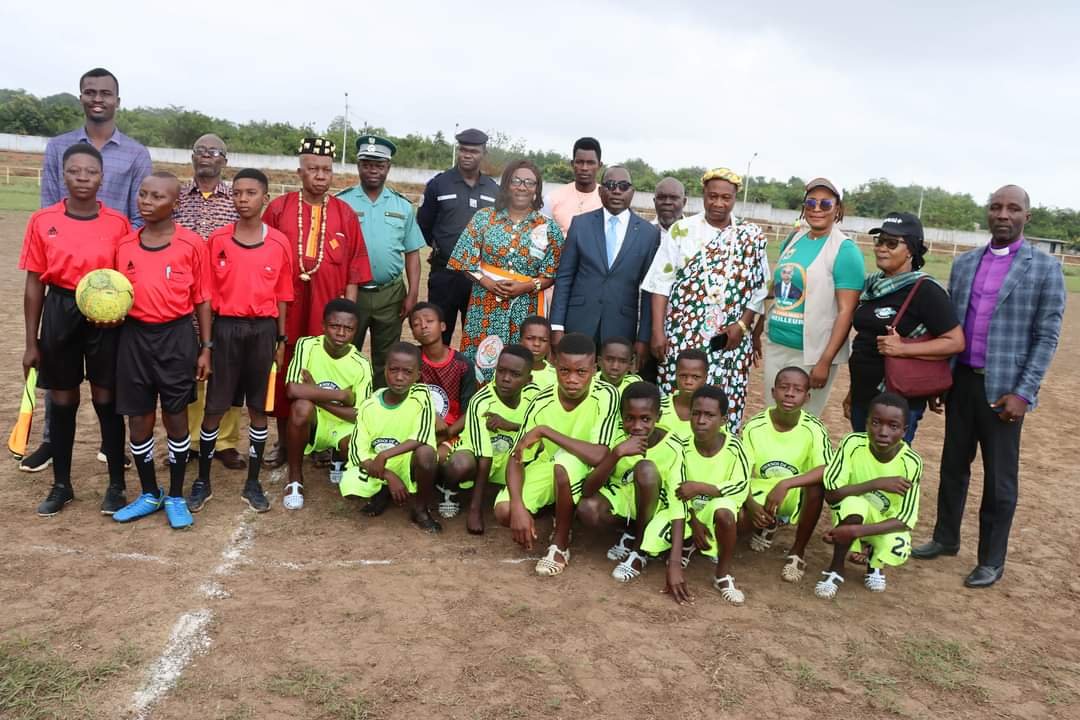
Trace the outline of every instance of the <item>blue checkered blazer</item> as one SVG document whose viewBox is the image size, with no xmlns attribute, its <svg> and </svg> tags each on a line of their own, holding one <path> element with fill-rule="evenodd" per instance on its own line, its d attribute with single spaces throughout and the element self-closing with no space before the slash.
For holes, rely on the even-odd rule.
<svg viewBox="0 0 1080 720">
<path fill-rule="evenodd" d="M 988 401 L 993 402 L 1005 394 L 1014 393 L 1030 400 L 1032 409 L 1036 406 L 1039 388 L 1057 348 L 1066 300 L 1063 271 L 1059 263 L 1047 253 L 1025 242 L 1019 249 L 1000 290 L 989 328 L 985 382 Z M 949 292 L 959 319 L 965 323 L 974 277 L 986 249 L 982 247 L 959 256 L 954 262 L 949 278 Z"/>
</svg>

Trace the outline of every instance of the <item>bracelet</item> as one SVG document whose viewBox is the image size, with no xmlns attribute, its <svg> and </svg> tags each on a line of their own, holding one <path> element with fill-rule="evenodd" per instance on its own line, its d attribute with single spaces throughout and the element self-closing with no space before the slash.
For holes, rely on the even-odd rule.
<svg viewBox="0 0 1080 720">
<path fill-rule="evenodd" d="M 539 293 L 541 290 L 541 280 L 538 278 L 534 278 L 533 281 L 534 292 Z"/>
<path fill-rule="evenodd" d="M 750 332 L 748 328 L 741 318 L 736 323 L 742 331 L 744 335 L 748 335 Z"/>
</svg>

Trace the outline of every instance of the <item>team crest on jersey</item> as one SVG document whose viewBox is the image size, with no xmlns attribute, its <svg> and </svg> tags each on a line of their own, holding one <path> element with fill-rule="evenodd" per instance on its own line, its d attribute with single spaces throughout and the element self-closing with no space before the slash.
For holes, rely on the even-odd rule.
<svg viewBox="0 0 1080 720">
<path fill-rule="evenodd" d="M 433 406 L 439 418 L 445 419 L 447 413 L 450 405 L 450 400 L 448 395 L 442 387 L 430 383 L 425 385 L 429 392 Z"/>
<path fill-rule="evenodd" d="M 874 314 L 876 318 L 884 320 L 890 319 L 896 315 L 897 311 L 895 308 L 889 307 L 880 307 L 874 310 Z"/>
<path fill-rule="evenodd" d="M 320 389 L 339 390 L 341 389 L 337 384 L 332 381 L 326 380 L 328 381 L 321 381 L 317 384 Z"/>
<path fill-rule="evenodd" d="M 500 455 L 508 453 L 512 449 L 513 443 L 513 437 L 503 434 L 496 434 L 491 440 L 494 453 Z"/>
<path fill-rule="evenodd" d="M 794 476 L 799 474 L 798 468 L 788 463 L 778 460 L 765 463 L 761 468 L 761 476 L 764 478 L 781 478 Z"/>
<path fill-rule="evenodd" d="M 891 501 L 882 491 L 874 491 L 865 495 L 871 504 L 877 506 L 878 511 L 883 513 L 888 511 L 891 506 Z"/>
<path fill-rule="evenodd" d="M 371 445 L 372 450 L 376 453 L 380 453 L 384 451 L 389 450 L 398 445 L 399 443 L 396 439 L 388 437 L 378 437 L 372 440 Z"/>
<path fill-rule="evenodd" d="M 699 495 L 692 498 L 690 502 L 694 511 L 698 512 L 704 509 L 704 508 L 712 498 L 705 495 Z"/>
<path fill-rule="evenodd" d="M 631 468 L 624 473 L 619 480 L 620 486 L 625 486 L 633 483 L 633 468 Z"/>
</svg>

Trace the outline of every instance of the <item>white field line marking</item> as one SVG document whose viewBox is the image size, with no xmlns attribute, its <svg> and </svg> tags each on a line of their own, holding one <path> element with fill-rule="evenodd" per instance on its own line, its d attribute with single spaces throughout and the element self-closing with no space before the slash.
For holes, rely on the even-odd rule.
<svg viewBox="0 0 1080 720">
<path fill-rule="evenodd" d="M 94 553 L 77 548 L 73 548 L 56 545 L 33 545 L 28 548 L 33 552 L 47 553 L 65 555 L 77 555 L 92 559 L 123 560 L 141 562 L 148 562 L 165 565 L 174 565 L 178 563 L 170 559 L 158 556 L 140 553 L 119 553 L 115 552 L 101 553 Z"/>
<path fill-rule="evenodd" d="M 133 706 L 136 718 L 143 720 L 147 717 L 150 710 L 177 682 L 185 669 L 195 655 L 207 652 L 212 644 L 207 629 L 214 615 L 209 609 L 203 608 L 183 614 L 176 622 L 163 652 L 150 668 L 148 680 L 133 694 Z"/>
<path fill-rule="evenodd" d="M 209 652 L 212 642 L 207 629 L 214 616 L 213 611 L 207 608 L 199 608 L 181 615 L 174 627 L 164 650 L 150 668 L 146 681 L 133 695 L 132 704 L 137 720 L 145 720 L 154 706 L 173 688 L 196 654 Z M 239 523 L 231 535 L 221 555 L 221 561 L 199 587 L 199 592 L 209 599 L 214 600 L 227 599 L 230 593 L 215 578 L 230 575 L 238 565 L 245 561 L 245 555 L 252 545 L 254 538 L 254 528 L 243 521 L 245 512 L 238 517 Z"/>
</svg>

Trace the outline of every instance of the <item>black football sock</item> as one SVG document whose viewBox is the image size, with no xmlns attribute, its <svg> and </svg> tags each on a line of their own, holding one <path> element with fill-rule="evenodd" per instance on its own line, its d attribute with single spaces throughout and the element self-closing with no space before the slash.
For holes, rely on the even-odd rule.
<svg viewBox="0 0 1080 720">
<path fill-rule="evenodd" d="M 168 495 L 175 498 L 182 498 L 186 467 L 186 462 L 190 448 L 190 435 L 186 434 L 180 438 L 168 438 L 168 454 L 170 469 L 170 483 Z"/>
<path fill-rule="evenodd" d="M 268 436 L 268 427 L 257 428 L 253 426 L 249 426 L 249 438 L 250 448 L 249 453 L 248 472 L 246 485 L 249 486 L 257 485 L 262 461 Z"/>
<path fill-rule="evenodd" d="M 219 433 L 219 429 L 208 430 L 205 428 L 200 428 L 200 442 L 198 468 L 198 479 L 206 481 L 210 480 L 211 463 L 213 458 Z"/>
<path fill-rule="evenodd" d="M 104 404 L 94 403 L 94 408 L 98 418 L 102 441 L 101 446 L 106 456 L 110 486 L 117 486 L 121 488 L 125 487 L 124 468 L 124 424 L 123 417 L 116 413 L 115 402 L 111 402 Z"/>
<path fill-rule="evenodd" d="M 53 456 L 53 471 L 55 483 L 70 486 L 73 445 L 75 434 L 78 405 L 64 405 L 54 404 L 51 420 L 51 445 Z"/>
<path fill-rule="evenodd" d="M 133 456 L 134 462 L 139 478 L 143 494 L 150 494 L 157 496 L 160 491 L 157 483 L 154 462 L 154 439 L 153 435 L 145 441 L 139 443 L 132 440 L 129 446 Z"/>
</svg>

